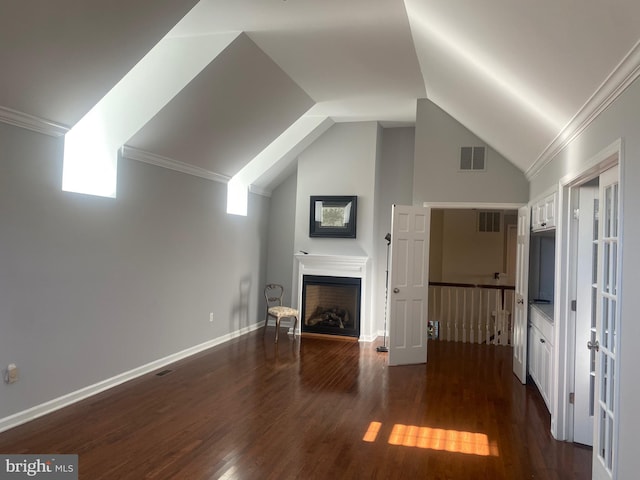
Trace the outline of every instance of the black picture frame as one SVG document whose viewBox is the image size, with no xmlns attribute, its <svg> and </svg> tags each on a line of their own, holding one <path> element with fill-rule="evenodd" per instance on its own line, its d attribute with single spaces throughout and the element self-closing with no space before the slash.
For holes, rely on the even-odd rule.
<svg viewBox="0 0 640 480">
<path fill-rule="evenodd" d="M 319 195 L 315 196 L 310 196 L 310 210 L 309 237 L 344 238 L 356 238 L 357 210 L 357 196 L 334 196 Z"/>
</svg>

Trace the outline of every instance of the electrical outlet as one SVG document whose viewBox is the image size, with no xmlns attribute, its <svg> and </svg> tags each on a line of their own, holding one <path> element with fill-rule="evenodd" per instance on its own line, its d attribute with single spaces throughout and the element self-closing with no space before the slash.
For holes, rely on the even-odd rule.
<svg viewBox="0 0 640 480">
<path fill-rule="evenodd" d="M 18 378 L 18 369 L 16 365 L 12 363 L 8 365 L 6 372 L 6 376 L 5 381 L 10 384 L 13 383 L 17 382 Z"/>
<path fill-rule="evenodd" d="M 212 322 L 213 322 L 214 318 L 213 317 L 213 312 L 211 312 L 209 316 L 209 321 Z"/>
</svg>

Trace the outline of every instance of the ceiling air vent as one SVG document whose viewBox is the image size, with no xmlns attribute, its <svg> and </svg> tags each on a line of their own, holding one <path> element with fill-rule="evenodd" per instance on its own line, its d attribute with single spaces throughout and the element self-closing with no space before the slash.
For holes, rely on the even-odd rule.
<svg viewBox="0 0 640 480">
<path fill-rule="evenodd" d="M 484 146 L 478 147 L 461 147 L 460 164 L 460 170 L 465 171 L 485 171 L 485 152 L 486 150 Z"/>
</svg>

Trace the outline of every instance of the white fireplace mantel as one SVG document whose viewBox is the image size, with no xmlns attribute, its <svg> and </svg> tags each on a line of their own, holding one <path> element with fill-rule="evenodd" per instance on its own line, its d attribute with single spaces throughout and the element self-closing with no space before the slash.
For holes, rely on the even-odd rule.
<svg viewBox="0 0 640 480">
<path fill-rule="evenodd" d="M 376 338 L 373 334 L 373 323 L 371 317 L 369 286 L 367 280 L 369 264 L 369 258 L 365 256 L 306 254 L 298 253 L 294 255 L 294 261 L 296 293 L 294 297 L 297 301 L 297 308 L 301 308 L 302 302 L 303 275 L 309 275 L 343 277 L 361 278 L 360 341 L 372 341 Z"/>
</svg>

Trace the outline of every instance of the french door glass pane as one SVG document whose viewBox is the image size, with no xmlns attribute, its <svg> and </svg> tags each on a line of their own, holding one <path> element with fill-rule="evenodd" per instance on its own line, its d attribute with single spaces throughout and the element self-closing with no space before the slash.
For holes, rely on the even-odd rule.
<svg viewBox="0 0 640 480">
<path fill-rule="evenodd" d="M 599 408 L 600 412 L 599 419 L 600 423 L 599 428 L 599 432 L 600 432 L 598 445 L 600 447 L 598 451 L 600 457 L 604 462 L 605 456 L 606 447 L 605 438 L 606 440 L 607 416 L 605 409 Z"/>
<path fill-rule="evenodd" d="M 596 323 L 597 319 L 597 285 L 593 287 L 592 288 L 592 294 L 591 317 L 591 327 L 595 334 Z M 591 340 L 595 342 L 595 338 Z"/>
<path fill-rule="evenodd" d="M 609 313 L 610 309 L 609 300 L 607 297 L 602 297 L 602 315 L 601 336 L 602 346 L 605 348 L 609 348 L 608 336 L 607 334 L 609 327 Z"/>
<path fill-rule="evenodd" d="M 610 399 L 609 403 L 611 406 L 610 410 L 613 410 L 614 400 L 615 395 L 614 392 L 615 392 L 614 388 L 615 384 L 614 385 L 615 373 L 615 360 L 611 358 L 610 373 L 610 390 L 609 399 Z"/>
<path fill-rule="evenodd" d="M 605 199 L 604 226 L 604 238 L 607 238 L 611 236 L 611 220 L 612 214 L 611 216 L 612 208 L 612 187 L 607 187 L 605 191 Z"/>
<path fill-rule="evenodd" d="M 614 355 L 616 352 L 616 346 L 617 324 L 617 301 L 613 299 L 611 301 L 611 309 L 610 328 L 610 332 L 611 338 L 610 343 L 611 347 L 610 349 Z"/>
<path fill-rule="evenodd" d="M 612 215 L 613 229 L 612 236 L 617 237 L 618 235 L 618 224 L 619 194 L 618 188 L 620 188 L 616 182 L 613 187 L 613 210 Z"/>
<path fill-rule="evenodd" d="M 594 230 L 593 234 L 593 238 L 597 240 L 599 237 L 598 238 L 599 232 L 599 199 L 595 198 L 597 199 L 594 199 L 594 217 L 593 228 Z"/>
<path fill-rule="evenodd" d="M 606 411 L 607 404 L 608 383 L 608 373 L 607 356 L 603 355 L 602 359 L 601 380 L 601 397 L 600 399 L 603 407 Z"/>
<path fill-rule="evenodd" d="M 603 247 L 604 247 L 603 258 L 602 257 L 603 267 L 603 279 L 604 283 L 603 288 L 605 292 L 610 293 L 610 243 L 605 240 Z"/>
</svg>

